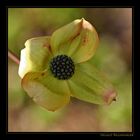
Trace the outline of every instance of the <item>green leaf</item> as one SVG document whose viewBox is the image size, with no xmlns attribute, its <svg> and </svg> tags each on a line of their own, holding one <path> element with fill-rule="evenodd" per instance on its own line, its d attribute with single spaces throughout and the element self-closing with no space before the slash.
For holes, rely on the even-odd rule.
<svg viewBox="0 0 140 140">
<path fill-rule="evenodd" d="M 92 103 L 99 104 L 109 104 L 113 101 L 112 100 L 116 98 L 116 92 L 110 81 L 108 81 L 106 77 L 100 72 L 92 65 L 88 62 L 84 62 L 86 63 L 77 64 L 76 67 L 75 73 L 72 78 L 68 81 L 69 86 L 71 90 L 72 95 L 77 98 L 82 100 L 85 101 Z"/>
<path fill-rule="evenodd" d="M 76 20 L 65 26 L 55 31 L 52 36 L 51 41 L 51 45 L 53 52 L 54 55 L 63 54 L 65 54 L 72 57 L 76 64 L 77 63 L 78 63 L 86 61 L 90 59 L 94 54 L 98 46 L 99 40 L 98 35 L 95 29 L 89 22 L 82 18 L 81 20 Z"/>
<path fill-rule="evenodd" d="M 47 71 L 42 71 L 44 72 L 30 72 L 26 74 L 22 80 L 22 85 L 24 89 L 33 100 L 38 104 L 50 111 L 54 111 L 62 107 L 68 103 L 70 99 L 70 92 L 66 82 L 64 81 L 59 81 L 55 78 Z"/>
<path fill-rule="evenodd" d="M 23 78 L 25 74 L 31 71 L 33 72 L 40 71 L 41 71 L 47 68 L 48 66 L 48 62 L 51 56 L 49 44 L 51 43 L 49 43 L 50 41 L 50 37 L 36 37 L 38 38 L 34 38 L 27 40 L 25 44 L 26 48 L 22 49 L 20 59 L 19 72 L 18 72 L 21 78 Z"/>
</svg>

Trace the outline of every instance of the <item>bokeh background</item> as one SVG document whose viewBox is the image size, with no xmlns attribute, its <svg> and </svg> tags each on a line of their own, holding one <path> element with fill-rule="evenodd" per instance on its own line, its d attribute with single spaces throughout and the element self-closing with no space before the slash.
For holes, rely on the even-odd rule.
<svg viewBox="0 0 140 140">
<path fill-rule="evenodd" d="M 21 49 L 24 48 L 24 44 L 26 40 L 33 37 L 51 35 L 53 31 L 62 26 L 76 19 L 84 17 L 88 21 L 95 26 L 99 34 L 100 40 L 100 44 L 94 57 L 90 61 L 99 69 L 105 73 L 112 82 L 116 88 L 118 93 L 117 101 L 108 106 L 102 106 L 88 103 L 72 98 L 70 104 L 59 110 L 55 112 L 50 112 L 39 106 L 34 103 L 24 91 L 21 87 L 21 80 L 18 74 L 18 65 L 9 59 L 8 60 L 8 132 L 51 132 L 55 131 L 63 132 L 67 131 L 76 132 L 88 131 L 89 132 L 132 132 L 132 9 L 130 8 L 8 8 L 8 48 L 12 51 L 19 57 Z"/>
</svg>

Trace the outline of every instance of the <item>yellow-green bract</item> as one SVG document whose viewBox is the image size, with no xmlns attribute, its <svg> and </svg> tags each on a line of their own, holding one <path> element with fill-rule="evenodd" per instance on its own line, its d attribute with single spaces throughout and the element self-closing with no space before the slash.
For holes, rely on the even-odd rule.
<svg viewBox="0 0 140 140">
<path fill-rule="evenodd" d="M 78 19 L 62 27 L 57 30 L 50 36 L 38 37 L 27 40 L 25 44 L 25 48 L 21 52 L 20 62 L 19 69 L 19 74 L 22 79 L 22 87 L 35 102 L 50 111 L 54 111 L 60 108 L 69 103 L 71 96 L 87 102 L 98 104 L 110 104 L 116 97 L 116 93 L 114 88 L 110 82 L 106 79 L 104 75 L 97 70 L 88 60 L 92 58 L 95 53 L 97 46 L 98 48 L 99 40 L 98 35 L 95 29 L 89 22 L 82 18 L 83 19 Z M 58 55 L 62 55 L 62 54 L 70 57 L 74 61 L 75 69 L 75 73 L 70 79 L 66 80 L 60 80 L 54 77 L 51 72 L 49 68 L 49 64 L 52 58 Z"/>
</svg>

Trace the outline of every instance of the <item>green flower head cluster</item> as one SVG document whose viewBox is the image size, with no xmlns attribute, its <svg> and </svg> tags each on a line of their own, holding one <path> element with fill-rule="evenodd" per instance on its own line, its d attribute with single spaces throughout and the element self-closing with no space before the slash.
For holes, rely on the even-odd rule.
<svg viewBox="0 0 140 140">
<path fill-rule="evenodd" d="M 98 35 L 95 29 L 89 22 L 82 18 L 83 19 L 78 19 L 58 29 L 50 36 L 37 37 L 27 40 L 25 44 L 25 48 L 21 50 L 21 53 L 19 69 L 19 74 L 22 79 L 22 87 L 35 102 L 50 111 L 54 111 L 60 108 L 69 103 L 71 96 L 90 103 L 101 104 L 110 104 L 116 97 L 116 93 L 114 88 L 110 82 L 106 79 L 104 75 L 100 72 L 88 61 L 92 58 L 95 53 L 97 46 L 98 48 L 99 40 Z"/>
</svg>

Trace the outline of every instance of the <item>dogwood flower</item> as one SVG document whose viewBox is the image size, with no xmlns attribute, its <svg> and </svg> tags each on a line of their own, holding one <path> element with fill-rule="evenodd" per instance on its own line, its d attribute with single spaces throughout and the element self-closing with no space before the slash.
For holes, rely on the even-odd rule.
<svg viewBox="0 0 140 140">
<path fill-rule="evenodd" d="M 90 103 L 101 104 L 110 104 L 116 97 L 116 93 L 114 88 L 112 84 L 108 81 L 104 75 L 100 72 L 88 61 L 92 58 L 95 53 L 97 46 L 98 48 L 99 40 L 98 35 L 95 29 L 89 22 L 82 18 L 83 19 L 78 19 L 58 29 L 50 36 L 37 37 L 30 39 L 25 42 L 25 48 L 21 50 L 20 62 L 19 69 L 19 75 L 22 79 L 21 83 L 23 88 L 34 101 L 35 102 L 50 111 L 54 111 L 60 108 L 69 103 L 71 96 Z"/>
</svg>

